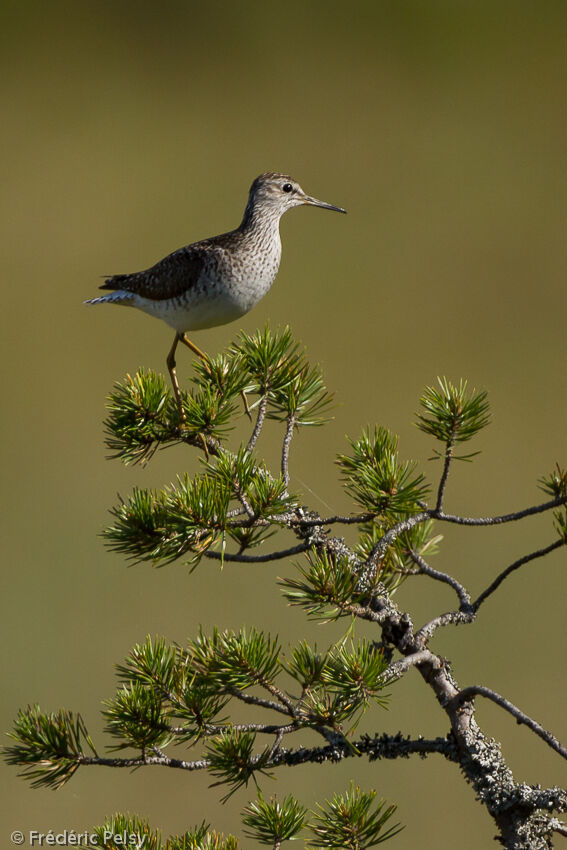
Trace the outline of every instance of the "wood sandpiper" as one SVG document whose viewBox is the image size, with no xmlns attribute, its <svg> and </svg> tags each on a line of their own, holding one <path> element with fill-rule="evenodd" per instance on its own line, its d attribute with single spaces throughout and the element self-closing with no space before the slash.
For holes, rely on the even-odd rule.
<svg viewBox="0 0 567 850">
<path fill-rule="evenodd" d="M 281 259 L 280 218 L 288 210 L 296 206 L 309 205 L 344 213 L 344 209 L 308 196 L 294 179 L 282 173 L 268 172 L 257 177 L 252 184 L 241 225 L 235 230 L 182 247 L 161 260 L 149 269 L 131 274 L 119 274 L 108 277 L 100 288 L 112 292 L 84 302 L 88 304 L 111 303 L 134 307 L 163 320 L 175 330 L 175 338 L 166 360 L 182 422 L 185 418 L 175 367 L 175 354 L 178 343 L 182 342 L 207 363 L 206 355 L 185 335 L 187 331 L 209 328 L 236 320 L 253 308 L 268 291 L 275 280 Z"/>
</svg>

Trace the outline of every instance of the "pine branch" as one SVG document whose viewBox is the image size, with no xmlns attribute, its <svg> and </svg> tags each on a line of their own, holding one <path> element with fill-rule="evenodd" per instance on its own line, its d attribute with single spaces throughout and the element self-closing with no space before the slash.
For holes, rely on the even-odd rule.
<svg viewBox="0 0 567 850">
<path fill-rule="evenodd" d="M 283 442 L 281 464 L 281 476 L 284 481 L 286 488 L 289 484 L 289 450 L 296 422 L 295 415 L 290 413 L 287 418 L 287 426 Z"/>
<path fill-rule="evenodd" d="M 491 526 L 518 521 L 530 516 L 545 512 L 564 505 L 567 501 L 565 497 L 559 497 L 541 504 L 529 507 L 519 511 L 497 516 L 487 517 L 465 517 L 448 514 L 443 511 L 438 511 L 434 509 L 426 509 L 428 516 L 433 519 L 441 521 L 463 525 L 476 526 Z"/>
<path fill-rule="evenodd" d="M 452 587 L 459 599 L 461 610 L 470 609 L 471 605 L 471 600 L 470 595 L 461 583 L 452 576 L 446 573 L 436 570 L 429 565 L 418 552 L 411 550 L 410 555 L 412 559 L 419 569 L 417 574 L 422 574 L 441 582 L 445 583 Z"/>
<path fill-rule="evenodd" d="M 472 605 L 472 609 L 476 612 L 487 598 L 494 593 L 506 578 L 512 573 L 524 565 L 549 554 L 553 551 L 565 545 L 566 543 L 565 539 L 560 538 L 547 546 L 537 550 L 518 559 L 511 564 L 497 576 L 495 580 L 479 595 Z"/>
<path fill-rule="evenodd" d="M 253 451 L 263 427 L 266 415 L 268 399 L 267 390 L 260 399 L 255 425 L 246 448 L 247 454 Z"/>
<path fill-rule="evenodd" d="M 419 645 L 427 645 L 434 633 L 438 628 L 450 625 L 456 625 L 454 626 L 469 624 L 474 621 L 475 617 L 474 611 L 470 607 L 466 610 L 451 611 L 441 614 L 433 618 L 416 631 L 415 638 Z"/>
<path fill-rule="evenodd" d="M 172 758 L 162 755 L 146 755 L 128 758 L 126 757 L 117 757 L 113 758 L 109 757 L 90 756 L 82 755 L 77 758 L 77 766 L 81 765 L 90 766 L 101 766 L 115 768 L 135 768 L 151 766 L 159 766 L 190 771 L 196 771 L 210 768 L 211 764 L 210 759 L 202 759 L 193 761 L 189 761 Z"/>
<path fill-rule="evenodd" d="M 290 548 L 261 555 L 248 555 L 237 553 L 221 553 L 209 550 L 205 553 L 205 557 L 211 559 L 230 562 L 253 563 L 268 563 L 276 560 L 280 560 L 294 555 L 309 551 L 310 547 L 309 543 L 302 543 Z"/>
<path fill-rule="evenodd" d="M 306 725 L 298 721 L 285 725 L 252 723 L 243 723 L 207 724 L 206 729 L 207 736 L 221 734 L 228 731 L 233 730 L 240 732 L 252 732 L 262 734 L 275 735 L 279 737 L 298 731 L 301 728 L 305 728 Z M 177 728 L 172 727 L 171 732 L 182 736 L 186 736 L 186 730 L 182 727 Z"/>
<path fill-rule="evenodd" d="M 434 667 L 439 666 L 439 660 L 433 653 L 426 649 L 415 652 L 394 663 L 390 664 L 384 672 L 384 678 L 388 681 L 394 681 L 400 678 L 410 669 L 415 666 L 428 662 Z"/>
<path fill-rule="evenodd" d="M 291 515 L 288 520 L 289 527 L 298 526 L 305 528 L 320 526 L 329 526 L 335 524 L 353 524 L 362 525 L 373 520 L 377 516 L 376 512 L 368 512 L 350 516 L 335 515 L 325 518 L 317 517 L 308 519 Z"/>
<path fill-rule="evenodd" d="M 283 749 L 273 754 L 269 762 L 265 762 L 265 767 L 293 766 L 309 763 L 339 762 L 346 758 L 359 757 L 364 754 L 372 761 L 386 759 L 406 758 L 412 755 L 425 756 L 435 754 L 440 754 L 452 761 L 458 761 L 458 755 L 454 743 L 448 738 L 427 739 L 420 737 L 414 739 L 397 734 L 398 735 L 377 734 L 371 737 L 365 733 L 357 740 L 313 748 Z M 208 769 L 211 764 L 210 759 L 188 761 L 158 756 L 151 756 L 128 758 L 113 758 L 81 756 L 78 763 L 82 765 L 132 768 L 150 766 L 159 766 L 190 771 Z M 252 757 L 251 761 L 253 766 L 261 760 L 262 755 Z"/>
<path fill-rule="evenodd" d="M 358 740 L 339 742 L 326 746 L 311 748 L 300 748 L 296 750 L 282 750 L 273 757 L 270 767 L 282 765 L 293 766 L 308 763 L 338 762 L 351 757 L 367 756 L 370 762 L 380 760 L 394 760 L 400 758 L 407 758 L 412 755 L 423 757 L 434 754 L 440 754 L 451 761 L 458 762 L 458 752 L 453 741 L 449 738 L 438 738 L 432 739 L 404 737 L 401 733 L 390 735 L 384 733 L 371 736 L 365 733 Z"/>
<path fill-rule="evenodd" d="M 389 546 L 403 533 L 426 521 L 431 518 L 435 518 L 433 512 L 429 511 L 423 511 L 398 522 L 393 526 L 379 539 L 371 550 L 366 560 L 366 564 L 371 568 L 374 568 L 376 564 L 384 555 Z"/>
<path fill-rule="evenodd" d="M 435 509 L 437 513 L 441 512 L 443 505 L 445 491 L 452 461 L 453 460 L 454 434 L 452 434 L 450 439 L 448 440 L 444 457 L 444 465 L 440 481 L 438 487 L 436 505 Z"/>
<path fill-rule="evenodd" d="M 473 700 L 477 696 L 483 696 L 503 708 L 515 718 L 518 724 L 525 725 L 543 740 L 555 751 L 564 758 L 567 759 L 567 748 L 563 747 L 557 739 L 543 727 L 523 712 L 508 700 L 489 688 L 482 686 L 474 685 L 463 688 L 453 699 L 453 704 L 457 707 Z"/>
</svg>

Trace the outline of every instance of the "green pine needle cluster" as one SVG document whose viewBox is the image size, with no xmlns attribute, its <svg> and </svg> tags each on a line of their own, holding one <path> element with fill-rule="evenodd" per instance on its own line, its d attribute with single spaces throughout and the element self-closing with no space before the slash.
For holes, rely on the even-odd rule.
<svg viewBox="0 0 567 850">
<path fill-rule="evenodd" d="M 295 426 L 321 425 L 328 420 L 328 413 L 333 397 L 327 393 L 319 365 L 311 366 L 299 346 L 293 339 L 291 331 L 288 326 L 280 332 L 273 333 L 268 327 L 251 336 L 241 332 L 239 342 L 230 350 L 241 358 L 250 380 L 247 390 L 267 398 L 267 416 L 272 419 L 284 421 L 293 416 Z"/>
<path fill-rule="evenodd" d="M 306 820 L 307 809 L 303 806 L 291 795 L 286 796 L 280 803 L 275 796 L 268 801 L 258 794 L 258 799 L 248 804 L 243 811 L 242 821 L 247 828 L 244 833 L 262 844 L 272 846 L 276 843 L 294 839 L 303 828 Z"/>
<path fill-rule="evenodd" d="M 359 580 L 349 558 L 332 555 L 326 551 L 321 552 L 314 551 L 307 553 L 304 565 L 297 565 L 298 578 L 285 578 L 280 580 L 284 596 L 291 605 L 303 607 L 308 616 L 318 619 L 335 619 L 352 614 L 352 606 L 358 604 L 363 598 L 358 588 Z"/>
<path fill-rule="evenodd" d="M 360 641 L 356 644 L 352 643 L 349 650 L 345 643 L 340 644 L 329 653 L 325 667 L 322 674 L 322 680 L 329 690 L 352 704 L 356 704 L 360 711 L 365 710 L 371 700 L 385 708 L 388 701 L 382 692 L 387 683 L 383 676 L 389 664 L 381 652 L 377 650 L 372 642 Z"/>
<path fill-rule="evenodd" d="M 350 733 L 354 730 L 372 701 L 383 708 L 387 707 L 388 699 L 382 690 L 389 684 L 384 674 L 388 665 L 382 654 L 369 641 L 361 641 L 348 647 L 342 642 L 318 659 L 306 657 L 304 645 L 298 646 L 299 654 L 291 657 L 290 674 L 304 683 L 301 707 L 312 723 L 342 732 L 345 723 L 350 723 Z"/>
<path fill-rule="evenodd" d="M 289 675 L 299 682 L 303 692 L 313 687 L 319 682 L 323 680 L 323 673 L 327 660 L 327 653 L 323 654 L 319 653 L 316 647 L 313 647 L 305 641 L 301 641 L 290 651 L 290 657 L 286 660 L 282 660 L 282 665 Z"/>
<path fill-rule="evenodd" d="M 263 768 L 269 754 L 266 750 L 259 756 L 254 756 L 254 747 L 256 739 L 254 732 L 244 731 L 237 729 L 230 729 L 209 740 L 205 751 L 210 762 L 210 773 L 220 779 L 212 785 L 228 785 L 231 790 L 220 800 L 225 803 L 240 787 L 248 785 L 250 779 L 255 779 L 256 773 L 263 773 L 267 775 Z"/>
<path fill-rule="evenodd" d="M 195 373 L 194 382 L 198 389 L 205 389 L 223 399 L 235 400 L 244 390 L 252 391 L 253 389 L 248 372 L 241 356 L 235 349 L 230 349 L 227 353 L 222 352 L 214 357 L 209 356 L 206 360 L 198 359 L 193 364 Z"/>
<path fill-rule="evenodd" d="M 106 443 L 111 453 L 111 457 L 121 457 L 126 464 L 147 461 L 153 454 L 158 445 L 166 445 L 173 440 L 171 421 L 177 421 L 179 416 L 164 377 L 151 371 L 141 370 L 133 376 L 127 374 L 123 382 L 116 384 L 108 399 L 107 407 L 109 414 L 104 423 L 106 434 Z"/>
<path fill-rule="evenodd" d="M 145 688 L 160 700 L 161 710 L 158 719 L 162 720 L 166 713 L 171 726 L 175 731 L 175 743 L 194 742 L 206 733 L 208 727 L 218 719 L 228 700 L 220 684 L 213 685 L 192 666 L 192 653 L 176 645 L 168 645 L 165 639 L 148 637 L 144 643 L 135 645 L 124 664 L 117 667 L 119 678 L 129 687 L 139 686 Z M 156 733 L 161 730 L 157 724 Z"/>
<path fill-rule="evenodd" d="M 65 710 L 47 714 L 42 713 L 38 705 L 20 710 L 14 724 L 14 730 L 7 734 L 17 743 L 4 749 L 7 763 L 21 767 L 21 775 L 31 781 L 32 787 L 49 787 L 55 789 L 59 788 L 71 778 L 80 765 L 80 759 L 86 749 L 96 756 L 96 751 L 81 716 Z"/>
<path fill-rule="evenodd" d="M 288 494 L 286 485 L 280 475 L 272 476 L 265 464 L 257 459 L 253 452 L 241 446 L 235 454 L 221 450 L 215 461 L 206 464 L 207 474 L 212 480 L 216 481 L 223 492 L 227 493 L 229 501 L 237 502 L 239 498 L 244 498 L 254 517 L 272 519 L 290 510 L 296 504 L 296 498 Z"/>
<path fill-rule="evenodd" d="M 155 565 L 166 564 L 188 554 L 191 561 L 197 563 L 202 556 L 223 534 L 226 522 L 226 513 L 230 499 L 230 493 L 219 485 L 218 481 L 206 474 L 191 479 L 187 475 L 160 492 L 136 488 L 130 496 L 111 510 L 115 522 L 103 531 L 103 535 L 110 549 L 125 553 L 129 559 L 136 561 L 151 561 Z"/>
<path fill-rule="evenodd" d="M 218 441 L 224 438 L 233 426 L 232 421 L 238 406 L 231 395 L 224 396 L 212 387 L 204 384 L 191 393 L 183 393 L 183 407 L 187 422 L 182 426 L 179 410 L 164 377 L 150 370 L 139 370 L 134 377 L 127 375 L 124 382 L 116 384 L 108 400 L 108 416 L 104 423 L 106 434 L 106 444 L 113 457 L 122 459 L 125 464 L 147 462 L 159 447 L 166 447 L 177 442 L 195 442 L 208 437 Z"/>
<path fill-rule="evenodd" d="M 111 510 L 115 522 L 104 530 L 103 535 L 110 549 L 124 553 L 133 561 L 150 561 L 156 566 L 169 563 L 188 554 L 190 563 L 197 564 L 208 549 L 227 538 L 235 541 L 241 549 L 257 546 L 272 532 L 266 520 L 273 520 L 290 509 L 295 503 L 294 497 L 289 494 L 281 477 L 272 477 L 263 463 L 257 461 L 253 454 L 241 448 L 235 456 L 222 449 L 214 462 L 207 463 L 205 472 L 192 478 L 186 475 L 159 492 L 136 488 L 131 495 Z M 244 501 L 252 516 L 245 521 L 229 521 L 229 511 L 240 498 Z M 253 525 L 250 518 L 265 523 Z"/>
<path fill-rule="evenodd" d="M 452 384 L 446 377 L 438 378 L 439 388 L 427 387 L 420 401 L 424 413 L 418 414 L 417 421 L 418 428 L 425 433 L 431 435 L 451 448 L 456 444 L 469 441 L 490 422 L 489 407 L 486 391 L 473 390 L 469 393 L 467 389 L 467 382 L 461 379 L 458 385 Z M 461 456 L 455 459 L 468 460 L 473 457 L 475 453 Z"/>
<path fill-rule="evenodd" d="M 228 691 L 237 690 L 244 690 L 257 684 L 271 685 L 280 671 L 279 659 L 281 650 L 277 640 L 253 628 L 247 632 L 243 627 L 238 633 L 230 630 L 220 632 L 215 628 L 210 638 L 202 632 L 190 645 L 190 661 L 195 670 L 210 680 L 214 680 L 217 686 Z"/>
<path fill-rule="evenodd" d="M 348 848 L 348 850 L 364 850 L 382 843 L 400 832 L 402 827 L 397 824 L 385 830 L 384 828 L 395 812 L 396 805 L 387 806 L 382 799 L 373 807 L 376 791 L 364 792 L 358 787 L 351 786 L 350 790 L 344 794 L 336 795 L 323 806 L 319 806 L 319 812 L 310 828 L 314 836 L 309 845 L 314 848 Z"/>
<path fill-rule="evenodd" d="M 165 747 L 173 738 L 163 700 L 159 690 L 147 687 L 137 682 L 131 682 L 122 686 L 113 699 L 104 701 L 105 709 L 103 713 L 107 721 L 106 731 L 120 742 L 110 748 L 117 751 L 128 748 L 133 748 L 142 752 L 151 747 Z"/>
<path fill-rule="evenodd" d="M 377 427 L 373 431 L 366 429 L 358 440 L 349 440 L 352 450 L 352 455 L 339 455 L 337 462 L 342 472 L 346 490 L 361 507 L 385 518 L 397 518 L 401 515 L 414 512 L 419 509 L 417 503 L 425 498 L 429 489 L 422 474 L 415 471 L 417 465 L 413 462 L 399 460 L 398 449 L 398 439 L 383 427 Z"/>
</svg>

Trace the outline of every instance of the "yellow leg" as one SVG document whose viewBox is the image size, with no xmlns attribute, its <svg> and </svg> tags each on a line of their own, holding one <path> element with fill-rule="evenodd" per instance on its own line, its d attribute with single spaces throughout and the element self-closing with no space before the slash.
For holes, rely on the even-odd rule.
<svg viewBox="0 0 567 850">
<path fill-rule="evenodd" d="M 195 354 L 200 358 L 206 362 L 208 361 L 208 357 L 184 334 L 178 334 L 176 338 L 177 340 L 182 342 Z"/>
<path fill-rule="evenodd" d="M 176 366 L 175 355 L 176 349 L 180 340 L 184 337 L 178 333 L 176 333 L 173 344 L 170 350 L 166 361 L 170 376 L 174 392 L 177 402 L 182 422 L 185 423 L 186 419 L 182 404 L 181 394 L 177 378 L 175 366 Z"/>
</svg>

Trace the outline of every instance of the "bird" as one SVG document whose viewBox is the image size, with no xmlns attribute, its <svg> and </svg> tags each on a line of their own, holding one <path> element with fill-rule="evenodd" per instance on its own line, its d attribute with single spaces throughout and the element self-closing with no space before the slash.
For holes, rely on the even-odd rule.
<svg viewBox="0 0 567 850">
<path fill-rule="evenodd" d="M 345 214 L 347 210 L 307 195 L 296 180 L 282 172 L 266 172 L 257 177 L 252 183 L 241 224 L 234 230 L 190 244 L 171 253 L 146 270 L 128 274 L 118 274 L 106 277 L 100 289 L 110 290 L 107 294 L 84 301 L 89 305 L 108 303 L 134 307 L 150 315 L 164 320 L 176 332 L 166 362 L 182 422 L 186 420 L 176 370 L 176 350 L 180 341 L 207 364 L 208 358 L 186 335 L 188 331 L 206 329 L 232 322 L 247 313 L 266 295 L 276 278 L 281 258 L 280 220 L 285 211 L 301 205 L 313 206 Z"/>
</svg>

